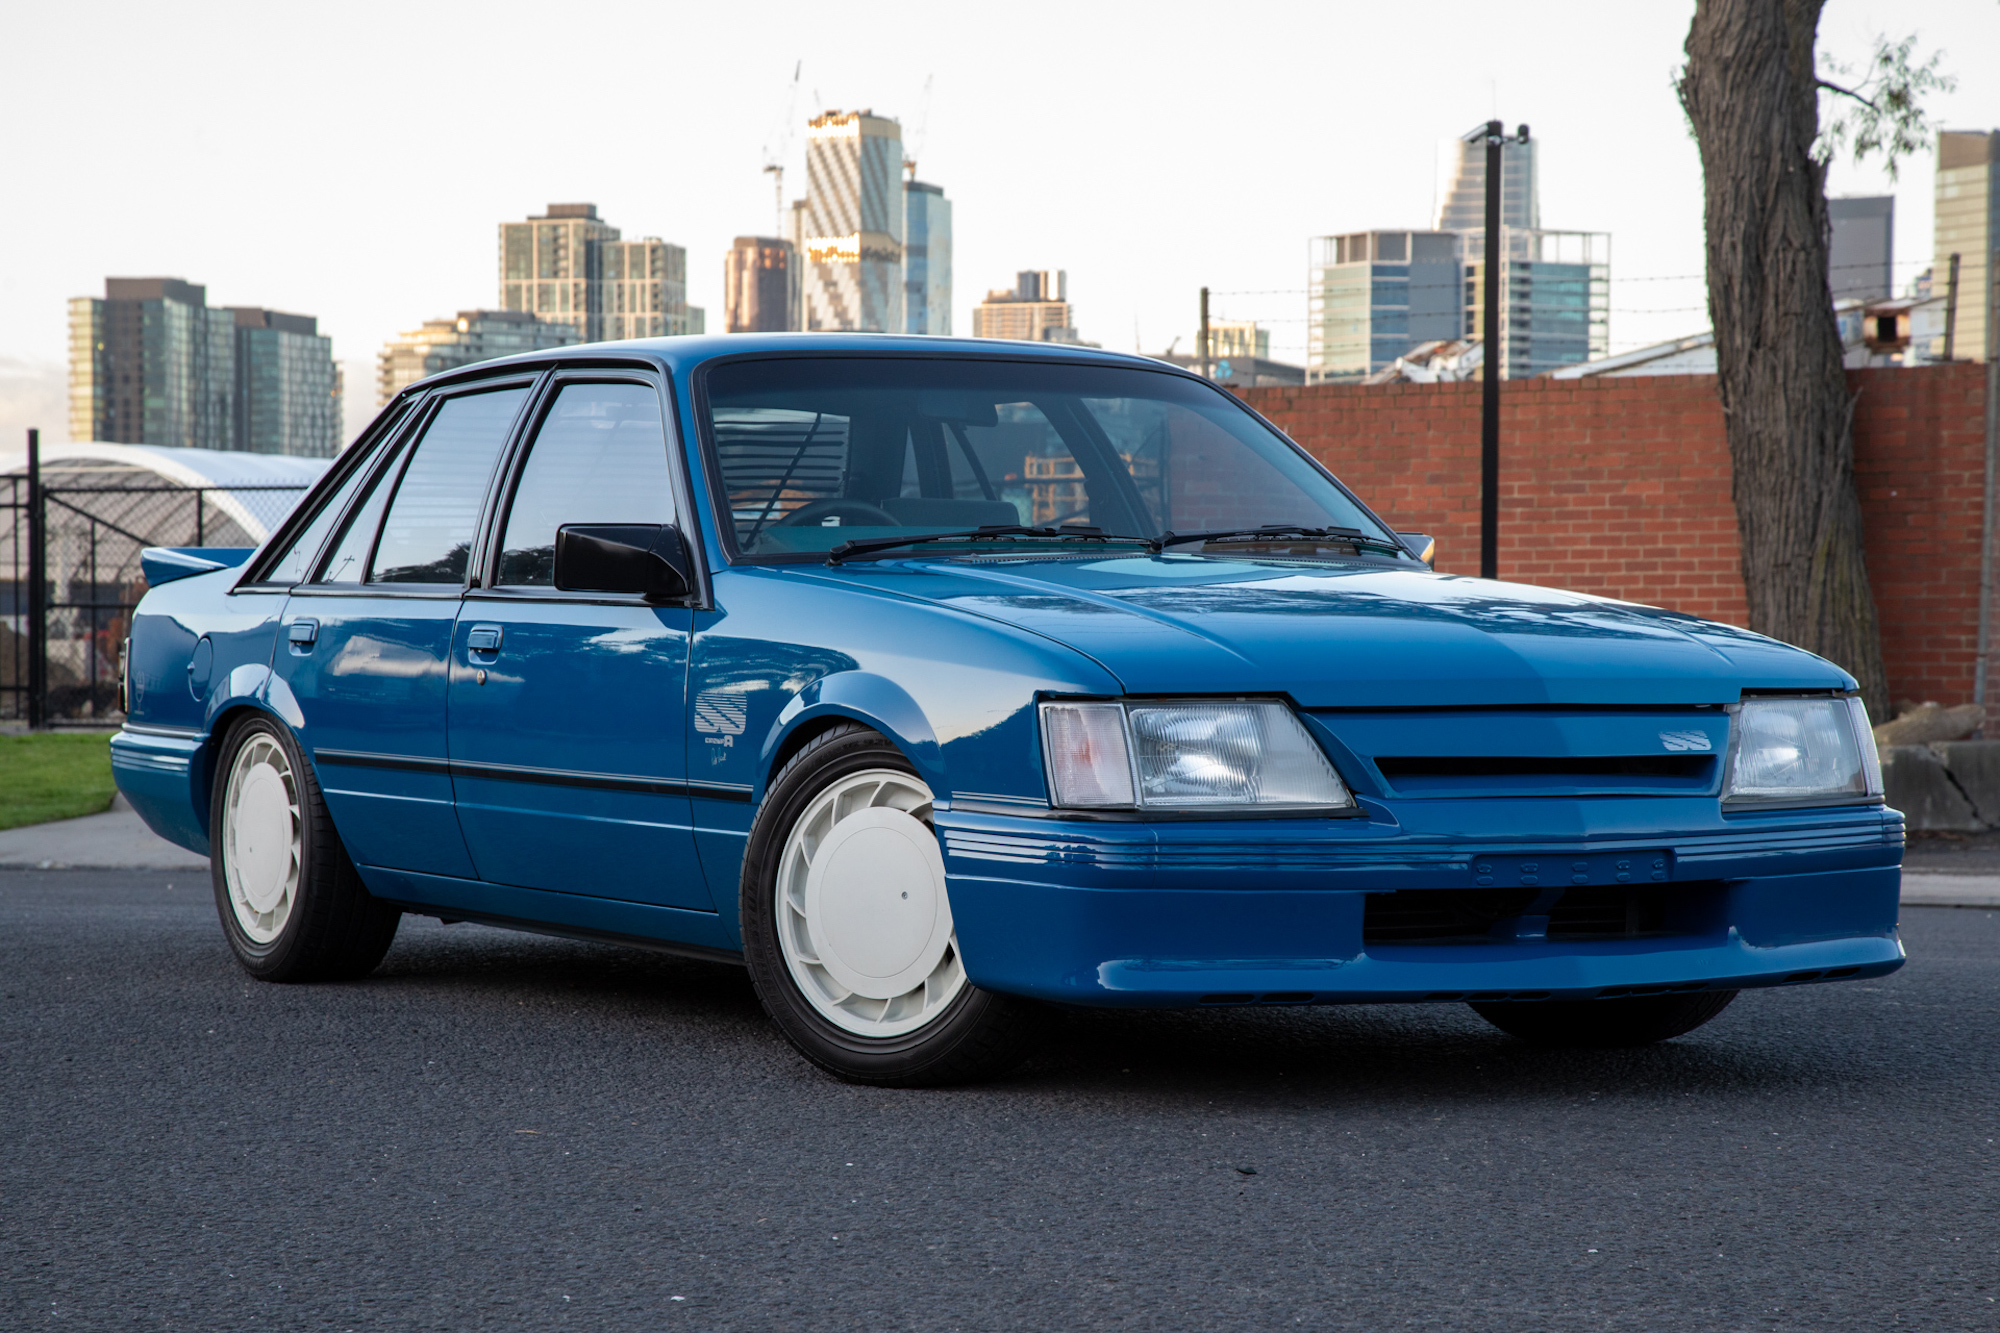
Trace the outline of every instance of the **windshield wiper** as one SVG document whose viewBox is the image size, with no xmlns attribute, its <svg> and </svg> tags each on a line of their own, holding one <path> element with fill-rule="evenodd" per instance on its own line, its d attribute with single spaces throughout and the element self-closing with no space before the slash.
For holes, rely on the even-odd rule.
<svg viewBox="0 0 2000 1333">
<path fill-rule="evenodd" d="M 1277 541 L 1289 538 L 1327 539 L 1358 548 L 1368 548 L 1403 556 L 1411 554 L 1399 543 L 1368 535 L 1356 528 L 1275 524 L 1254 528 L 1242 528 L 1181 534 L 1166 532 L 1152 542 L 1153 548 L 1160 552 L 1171 546 L 1202 542 L 1239 542 Z"/>
<path fill-rule="evenodd" d="M 1129 542 L 1151 547 L 1151 539 L 1110 534 L 1098 527 L 1075 525 L 1059 527 L 1036 527 L 1020 525 L 986 525 L 972 530 L 846 541 L 835 546 L 827 554 L 827 564 L 836 565 L 849 558 L 874 552 L 940 541 L 1026 540 L 1031 541 L 1058 540 L 1066 541 Z"/>
</svg>

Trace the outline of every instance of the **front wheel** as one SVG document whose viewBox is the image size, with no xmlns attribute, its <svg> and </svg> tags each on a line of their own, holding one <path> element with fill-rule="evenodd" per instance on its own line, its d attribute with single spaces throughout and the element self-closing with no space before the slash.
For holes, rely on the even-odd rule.
<svg viewBox="0 0 2000 1333">
<path fill-rule="evenodd" d="M 1471 1007 L 1492 1025 L 1513 1036 L 1542 1045 L 1568 1047 L 1626 1047 L 1650 1044 L 1682 1035 L 1717 1017 L 1738 994 L 1733 989 L 1682 994 L 1589 1000 L 1473 1003 Z"/>
<path fill-rule="evenodd" d="M 373 970 L 391 945 L 402 913 L 369 895 L 338 838 L 313 774 L 291 733 L 270 718 L 249 714 L 225 733 L 211 799 L 211 869 L 215 896 L 225 935 L 240 964 L 255 977 L 276 982 L 335 980 L 362 976 Z"/>
<path fill-rule="evenodd" d="M 991 1077 L 1018 1063 L 1032 1034 L 1033 1005 L 971 986 L 960 959 L 937 837 L 930 823 L 932 793 L 901 753 L 878 732 L 845 723 L 809 742 L 777 775 L 750 835 L 743 872 L 741 906 L 746 961 L 761 1002 L 793 1045 L 813 1063 L 845 1080 L 888 1086 L 925 1086 Z"/>
</svg>

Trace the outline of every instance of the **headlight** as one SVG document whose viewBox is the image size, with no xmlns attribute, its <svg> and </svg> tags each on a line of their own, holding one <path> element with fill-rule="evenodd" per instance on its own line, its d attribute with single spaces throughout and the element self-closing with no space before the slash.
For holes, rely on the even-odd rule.
<svg viewBox="0 0 2000 1333">
<path fill-rule="evenodd" d="M 1046 703 L 1041 706 L 1042 729 L 1054 803 L 1060 807 L 1204 810 L 1249 807 L 1309 808 L 1352 807 L 1353 797 L 1299 720 L 1284 704 L 1264 702 L 1223 703 Z"/>
<path fill-rule="evenodd" d="M 1883 790 L 1878 755 L 1862 702 L 1856 698 L 1747 699 L 1736 712 L 1724 800 L 1740 804 L 1791 804 L 1845 801 L 1861 802 L 1880 797 Z"/>
</svg>

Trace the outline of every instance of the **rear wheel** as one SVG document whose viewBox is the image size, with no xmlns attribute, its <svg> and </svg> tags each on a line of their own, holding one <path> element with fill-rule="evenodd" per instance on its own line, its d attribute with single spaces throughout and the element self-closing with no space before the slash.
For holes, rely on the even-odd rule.
<svg viewBox="0 0 2000 1333">
<path fill-rule="evenodd" d="M 750 836 L 740 892 L 746 961 L 761 1000 L 786 1037 L 812 1062 L 845 1080 L 891 1086 L 925 1086 L 994 1076 L 1019 1061 L 1032 1035 L 1033 1005 L 971 986 L 959 955 L 936 834 L 930 824 L 932 794 L 900 752 L 876 731 L 845 723 L 809 742 L 777 775 Z"/>
<path fill-rule="evenodd" d="M 1733 989 L 1661 996 L 1627 997 L 1593 1000 L 1474 1003 L 1469 1006 L 1490 1023 L 1510 1035 L 1541 1045 L 1572 1047 L 1626 1047 L 1648 1044 L 1683 1035 L 1718 1016 L 1738 994 Z"/>
<path fill-rule="evenodd" d="M 256 978 L 277 982 L 348 979 L 372 972 L 392 943 L 402 913 L 368 894 L 337 836 L 312 772 L 289 731 L 269 718 L 248 714 L 225 735 L 211 801 L 211 872 L 218 910 L 226 936 L 240 964 Z"/>
</svg>

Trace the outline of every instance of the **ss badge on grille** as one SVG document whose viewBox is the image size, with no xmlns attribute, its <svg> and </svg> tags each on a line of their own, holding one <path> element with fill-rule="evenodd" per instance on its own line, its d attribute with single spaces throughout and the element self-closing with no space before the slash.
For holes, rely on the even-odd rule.
<svg viewBox="0 0 2000 1333">
<path fill-rule="evenodd" d="M 1712 742 L 1705 732 L 1693 730 L 1677 730 L 1659 732 L 1659 738 L 1664 748 L 1669 752 L 1710 751 Z"/>
</svg>

